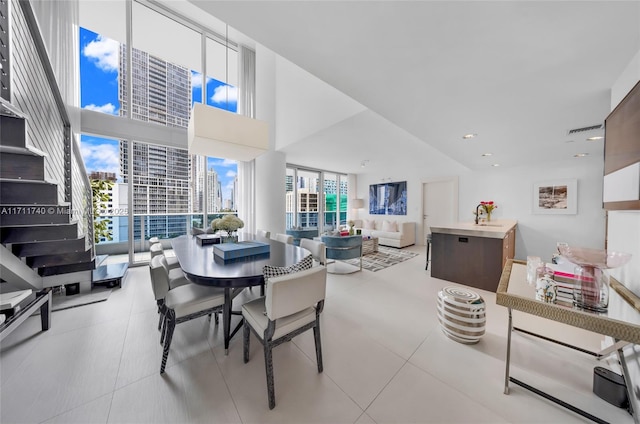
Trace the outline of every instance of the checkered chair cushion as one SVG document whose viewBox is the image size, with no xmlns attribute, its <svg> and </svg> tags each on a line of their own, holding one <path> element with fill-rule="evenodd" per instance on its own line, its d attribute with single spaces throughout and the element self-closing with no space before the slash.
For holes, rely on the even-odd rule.
<svg viewBox="0 0 640 424">
<path fill-rule="evenodd" d="M 286 267 L 282 267 L 267 265 L 264 266 L 263 271 L 263 275 L 266 283 L 271 277 L 275 277 L 289 274 L 304 270 L 311 269 L 313 265 L 313 255 L 308 255 L 299 262 L 293 265 Z"/>
</svg>

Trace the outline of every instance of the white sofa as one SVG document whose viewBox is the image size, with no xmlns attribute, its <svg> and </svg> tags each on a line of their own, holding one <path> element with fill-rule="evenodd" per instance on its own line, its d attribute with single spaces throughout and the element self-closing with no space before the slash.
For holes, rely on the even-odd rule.
<svg viewBox="0 0 640 424">
<path fill-rule="evenodd" d="M 383 219 L 360 219 L 354 220 L 354 227 L 361 230 L 362 235 L 379 238 L 378 244 L 382 245 L 400 248 L 415 244 L 415 222 L 398 222 L 392 219 L 385 218 Z"/>
</svg>

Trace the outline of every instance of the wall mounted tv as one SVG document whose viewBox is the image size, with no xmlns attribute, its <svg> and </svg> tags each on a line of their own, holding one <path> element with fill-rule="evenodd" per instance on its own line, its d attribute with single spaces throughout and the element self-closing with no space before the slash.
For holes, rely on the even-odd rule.
<svg viewBox="0 0 640 424">
<path fill-rule="evenodd" d="M 393 182 L 370 185 L 369 192 L 369 213 L 381 215 L 407 215 L 407 187 L 406 180 L 402 182 Z"/>
</svg>

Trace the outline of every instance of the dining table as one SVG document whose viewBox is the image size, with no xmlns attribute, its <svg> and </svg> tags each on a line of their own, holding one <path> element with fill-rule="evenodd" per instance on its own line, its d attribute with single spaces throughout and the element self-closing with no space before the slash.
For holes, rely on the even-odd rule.
<svg viewBox="0 0 640 424">
<path fill-rule="evenodd" d="M 242 319 L 231 332 L 231 315 L 241 315 L 241 311 L 233 311 L 233 299 L 238 292 L 248 287 L 259 286 L 264 287 L 263 269 L 265 265 L 284 267 L 291 266 L 310 254 L 307 250 L 294 245 L 281 242 L 249 233 L 238 233 L 238 243 L 245 241 L 255 241 L 264 243 L 269 245 L 269 252 L 227 260 L 223 260 L 220 256 L 214 254 L 215 244 L 198 243 L 197 236 L 185 235 L 174 238 L 171 243 L 174 252 L 182 270 L 189 281 L 195 284 L 223 288 L 224 292 L 223 319 L 223 327 L 225 355 L 228 354 L 229 343 L 231 339 L 242 326 Z"/>
</svg>

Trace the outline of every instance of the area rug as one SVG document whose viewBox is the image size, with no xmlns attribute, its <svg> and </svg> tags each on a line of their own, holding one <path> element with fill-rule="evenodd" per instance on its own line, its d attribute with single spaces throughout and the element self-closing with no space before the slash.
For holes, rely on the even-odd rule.
<svg viewBox="0 0 640 424">
<path fill-rule="evenodd" d="M 367 270 L 375 272 L 397 264 L 412 258 L 418 255 L 418 253 L 406 251 L 400 249 L 382 246 L 379 246 L 379 251 L 364 255 L 362 258 L 362 267 Z M 356 266 L 359 266 L 361 260 L 357 259 L 350 259 L 343 261 Z"/>
</svg>

